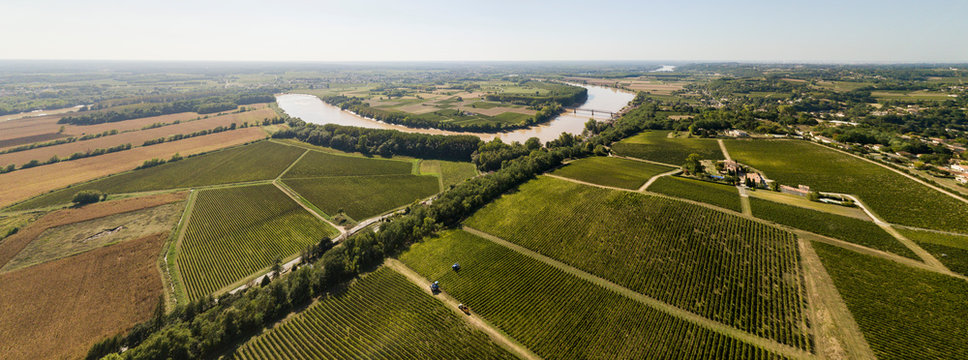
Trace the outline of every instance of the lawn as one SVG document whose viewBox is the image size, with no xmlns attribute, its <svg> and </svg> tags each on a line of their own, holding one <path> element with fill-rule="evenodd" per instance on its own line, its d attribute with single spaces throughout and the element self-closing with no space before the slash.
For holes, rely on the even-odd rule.
<svg viewBox="0 0 968 360">
<path fill-rule="evenodd" d="M 726 145 L 732 157 L 738 161 L 764 172 L 767 177 L 792 186 L 799 184 L 809 185 L 814 190 L 855 194 L 875 213 L 889 222 L 905 225 L 943 230 L 968 232 L 968 204 L 929 188 L 881 166 L 820 146 L 803 141 L 785 140 L 728 140 Z"/>
<path fill-rule="evenodd" d="M 668 138 L 669 131 L 654 131 L 650 130 L 625 139 L 612 145 L 612 148 L 616 154 L 675 165 L 681 165 L 690 154 L 694 153 L 698 154 L 704 159 L 724 160 L 721 149 L 715 139 L 695 138 Z"/>
<path fill-rule="evenodd" d="M 553 172 L 553 174 L 578 180 L 596 184 L 629 189 L 637 189 L 653 176 L 673 170 L 674 168 L 650 163 L 611 157 L 592 157 L 577 160 Z"/>
<path fill-rule="evenodd" d="M 887 232 L 872 222 L 778 203 L 754 198 L 750 199 L 753 215 L 759 218 L 842 240 L 914 259 L 921 260 L 918 256 Z"/>
<path fill-rule="evenodd" d="M 275 260 L 281 260 L 294 256 L 308 245 L 319 242 L 322 238 L 335 236 L 338 231 L 311 214 L 273 185 L 250 186 L 205 190 L 199 192 L 182 240 L 178 248 L 177 265 L 189 298 L 193 300 L 216 292 L 263 269 L 272 266 Z"/>
<path fill-rule="evenodd" d="M 276 177 L 303 153 L 305 149 L 264 141 L 223 150 L 145 169 L 132 171 L 70 187 L 37 197 L 12 207 L 11 210 L 23 210 L 60 204 L 69 203 L 75 193 L 82 190 L 93 189 L 113 194 L 191 187 L 272 179 Z"/>
<path fill-rule="evenodd" d="M 964 306 L 968 287 L 968 282 L 957 278 L 903 265 L 896 262 L 867 255 L 830 245 L 817 242 L 813 244 L 846 304 L 878 359 L 968 359 L 968 342 L 962 340 L 968 338 L 968 307 Z"/>
<path fill-rule="evenodd" d="M 283 182 L 328 215 L 333 217 L 341 210 L 352 219 L 359 221 L 378 215 L 398 207 L 408 205 L 417 200 L 428 197 L 440 191 L 439 179 L 435 176 L 399 175 L 385 175 L 383 176 L 348 176 L 293 179 L 287 179 Z"/>
<path fill-rule="evenodd" d="M 429 280 L 440 281 L 441 289 L 458 300 L 542 357 L 550 359 L 596 359 L 600 358 L 653 359 L 665 358 L 708 359 L 741 358 L 750 359 L 777 358 L 771 353 L 664 313 L 529 257 L 462 231 L 455 231 L 414 245 L 400 257 L 403 262 Z M 462 266 L 459 272 L 452 271 L 450 267 L 456 261 Z"/>
<path fill-rule="evenodd" d="M 809 329 L 801 328 L 803 317 L 797 244 L 791 233 L 741 217 L 684 202 L 632 192 L 609 190 L 547 177 L 543 177 L 520 186 L 518 190 L 487 205 L 465 222 L 465 226 L 484 231 L 644 294 L 731 326 L 796 347 L 808 348 Z"/>
<path fill-rule="evenodd" d="M 648 191 L 710 204 L 738 212 L 742 211 L 739 193 L 735 187 L 727 185 L 673 176 L 666 176 L 658 179 L 647 189 Z"/>
<path fill-rule="evenodd" d="M 466 322 L 436 299 L 420 290 L 403 276 L 388 268 L 381 268 L 363 277 L 346 288 L 325 296 L 305 310 L 287 319 L 280 325 L 246 342 L 230 357 L 238 360 L 263 359 L 357 358 L 365 359 L 514 359 L 512 355 L 496 345 L 481 331 L 471 328 Z"/>
</svg>

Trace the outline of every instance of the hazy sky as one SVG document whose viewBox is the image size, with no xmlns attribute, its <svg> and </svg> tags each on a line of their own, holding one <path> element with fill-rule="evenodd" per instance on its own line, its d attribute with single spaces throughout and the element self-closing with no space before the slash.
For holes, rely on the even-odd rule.
<svg viewBox="0 0 968 360">
<path fill-rule="evenodd" d="M 0 0 L 0 59 L 76 59 L 306 61 L 495 60 L 705 60 L 815 62 L 968 62 L 968 0 L 876 1 L 701 0 L 683 1 L 570 1 L 460 1 L 379 0 L 370 1 L 235 0 L 231 1 L 181 0 Z"/>
</svg>

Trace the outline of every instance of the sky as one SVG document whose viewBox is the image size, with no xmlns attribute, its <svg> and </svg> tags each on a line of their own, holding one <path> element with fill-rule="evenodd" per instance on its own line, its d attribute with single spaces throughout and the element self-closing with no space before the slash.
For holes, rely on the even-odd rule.
<svg viewBox="0 0 968 360">
<path fill-rule="evenodd" d="M 504 0 L 480 1 L 360 0 L 356 1 L 300 0 L 235 0 L 231 1 L 181 0 L 1 0 L 0 5 L 0 59 L 173 60 L 252 61 L 543 61 L 607 60 L 634 61 L 714 61 L 855 63 L 968 62 L 968 0 L 877 1 L 705 0 L 658 1 L 560 0 L 556 1 Z"/>
</svg>

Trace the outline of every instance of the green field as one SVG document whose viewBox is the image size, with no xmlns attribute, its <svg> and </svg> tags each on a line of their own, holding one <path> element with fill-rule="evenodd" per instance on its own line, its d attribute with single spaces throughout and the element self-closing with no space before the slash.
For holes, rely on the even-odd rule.
<svg viewBox="0 0 968 360">
<path fill-rule="evenodd" d="M 619 155 L 632 157 L 661 162 L 674 165 L 681 165 L 690 154 L 694 153 L 698 154 L 704 159 L 711 159 L 720 160 L 724 159 L 721 149 L 715 139 L 693 138 L 668 138 L 669 131 L 646 131 L 623 140 L 612 145 L 612 149 Z"/>
<path fill-rule="evenodd" d="M 703 359 L 757 359 L 778 357 L 761 349 L 711 331 L 654 309 L 538 261 L 465 232 L 457 231 L 413 245 L 400 259 L 427 279 L 440 281 L 442 291 L 451 295 L 542 357 L 550 359 L 658 359 L 662 358 Z M 451 271 L 450 265 L 455 262 L 462 264 L 460 272 Z"/>
<path fill-rule="evenodd" d="M 629 189 L 637 189 L 653 176 L 673 170 L 674 168 L 638 161 L 609 157 L 591 157 L 577 160 L 553 172 L 553 174 L 596 184 Z"/>
<path fill-rule="evenodd" d="M 649 186 L 648 191 L 710 204 L 738 212 L 742 211 L 739 193 L 735 187 L 726 185 L 679 177 L 667 177 L 658 178 L 654 183 Z"/>
<path fill-rule="evenodd" d="M 911 230 L 899 228 L 898 231 L 907 238 L 916 242 L 924 249 L 930 253 L 952 271 L 958 273 L 968 276 L 968 235 L 961 236 L 961 235 L 946 234 L 924 231 Z"/>
<path fill-rule="evenodd" d="M 189 298 L 196 299 L 215 292 L 273 264 L 276 259 L 283 259 L 295 255 L 309 244 L 316 243 L 324 237 L 337 235 L 337 230 L 313 216 L 273 185 L 256 185 L 199 191 L 182 241 L 178 248 L 177 265 Z"/>
<path fill-rule="evenodd" d="M 435 174 L 441 177 L 441 183 L 443 190 L 452 185 L 455 185 L 473 177 L 479 175 L 474 164 L 466 162 L 460 162 L 440 160 L 422 160 L 420 163 L 420 174 Z"/>
<path fill-rule="evenodd" d="M 853 243 L 888 252 L 918 260 L 921 260 L 916 254 L 884 230 L 872 222 L 778 203 L 750 197 L 752 212 L 755 217 Z"/>
<path fill-rule="evenodd" d="M 968 342 L 964 341 L 968 336 L 968 309 L 965 305 L 968 283 L 964 280 L 903 265 L 889 260 L 873 257 L 830 245 L 815 242 L 813 244 L 823 263 L 878 359 L 968 359 Z"/>
<path fill-rule="evenodd" d="M 368 176 L 364 177 L 350 176 L 292 179 L 283 180 L 285 184 L 330 216 L 335 216 L 341 208 L 347 216 L 358 221 L 372 217 L 395 208 L 407 205 L 417 200 L 431 196 L 439 191 L 439 179 L 435 176 L 397 175 L 386 175 L 384 176 Z"/>
<path fill-rule="evenodd" d="M 241 360 L 256 359 L 453 359 L 514 359 L 512 355 L 495 345 L 484 333 L 472 328 L 440 302 L 415 287 L 403 276 L 387 268 L 382 268 L 363 277 L 347 288 L 325 296 L 305 310 L 290 318 L 268 332 L 251 339 L 237 350 L 232 358 Z"/>
<path fill-rule="evenodd" d="M 799 184 L 809 185 L 814 190 L 855 194 L 877 214 L 888 222 L 912 226 L 953 231 L 968 232 L 968 204 L 931 189 L 888 169 L 821 146 L 802 141 L 784 140 L 730 140 L 726 142 L 730 155 L 737 161 L 751 166 L 765 173 L 767 177 L 792 186 Z"/>
<path fill-rule="evenodd" d="M 282 178 L 298 178 L 332 176 L 364 176 L 368 175 L 411 174 L 413 169 L 413 162 L 409 161 L 388 160 L 353 156 L 348 155 L 344 156 L 314 151 L 309 151 L 284 174 Z"/>
<path fill-rule="evenodd" d="M 231 148 L 149 168 L 123 173 L 45 194 L 14 206 L 10 210 L 22 210 L 68 203 L 78 191 L 92 189 L 114 194 L 201 186 L 273 179 L 283 171 L 306 150 L 298 148 L 267 141 L 262 141 L 252 144 Z"/>
<path fill-rule="evenodd" d="M 801 279 L 796 240 L 792 234 L 742 217 L 679 201 L 636 193 L 609 190 L 543 177 L 520 186 L 518 191 L 486 206 L 465 222 L 467 226 L 484 231 L 657 299 L 760 336 L 803 349 L 809 348 L 809 330 L 803 327 L 803 300 L 800 295 Z"/>
</svg>

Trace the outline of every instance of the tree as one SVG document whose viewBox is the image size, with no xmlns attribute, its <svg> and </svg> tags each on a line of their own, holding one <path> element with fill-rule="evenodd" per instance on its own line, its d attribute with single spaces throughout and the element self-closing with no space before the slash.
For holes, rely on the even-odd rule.
<svg viewBox="0 0 968 360">
<path fill-rule="evenodd" d="M 820 197 L 820 195 L 818 191 L 810 191 L 807 196 L 808 200 L 813 201 L 819 201 Z"/>
<path fill-rule="evenodd" d="M 702 172 L 701 157 L 699 154 L 693 153 L 687 157 L 685 164 L 682 167 L 684 171 L 688 174 L 696 175 Z"/>
<path fill-rule="evenodd" d="M 770 183 L 770 189 L 777 192 L 780 191 L 780 184 L 776 181 L 774 181 Z"/>
<path fill-rule="evenodd" d="M 276 259 L 273 266 L 271 270 L 273 273 L 273 277 L 278 277 L 282 271 L 281 260 L 280 258 L 276 258 Z"/>
<path fill-rule="evenodd" d="M 78 205 L 84 205 L 97 202 L 101 200 L 104 193 L 96 190 L 82 190 L 75 194 L 72 201 Z"/>
</svg>

